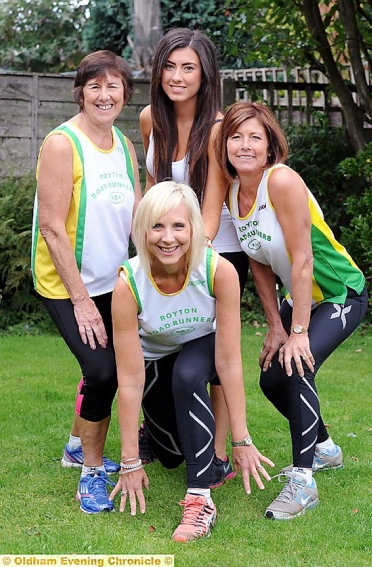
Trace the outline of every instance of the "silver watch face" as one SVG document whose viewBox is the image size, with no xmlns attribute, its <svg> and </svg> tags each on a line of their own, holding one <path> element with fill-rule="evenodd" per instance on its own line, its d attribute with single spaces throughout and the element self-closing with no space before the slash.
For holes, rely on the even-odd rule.
<svg viewBox="0 0 372 567">
<path fill-rule="evenodd" d="M 301 334 L 302 330 L 303 332 L 303 327 L 302 327 L 299 325 L 295 325 L 293 328 L 293 332 L 297 334 Z"/>
</svg>

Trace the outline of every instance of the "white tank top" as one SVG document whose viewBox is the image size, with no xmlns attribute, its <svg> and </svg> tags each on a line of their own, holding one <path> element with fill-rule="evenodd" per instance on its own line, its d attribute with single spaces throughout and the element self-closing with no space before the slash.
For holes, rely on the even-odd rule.
<svg viewBox="0 0 372 567">
<path fill-rule="evenodd" d="M 218 261 L 218 254 L 213 249 L 205 248 L 205 259 L 192 273 L 188 272 L 182 289 L 176 293 L 166 294 L 160 291 L 152 277 L 141 267 L 137 256 L 126 261 L 123 265 L 120 275 L 128 285 L 138 306 L 139 335 L 145 360 L 155 360 L 180 350 L 185 343 L 214 332 L 215 310 L 216 301 L 213 294 L 214 278 Z"/>
<path fill-rule="evenodd" d="M 241 252 L 241 250 L 234 226 L 228 209 L 225 203 L 224 203 L 222 208 L 219 231 L 213 241 L 213 246 L 219 253 L 228 252 Z M 178 183 L 182 183 L 189 184 L 189 176 L 188 157 L 187 155 L 179 161 L 172 162 L 172 179 Z M 149 145 L 146 157 L 146 167 L 151 176 L 154 177 L 154 147 L 153 134 L 151 130 L 149 140 Z"/>
<path fill-rule="evenodd" d="M 70 141 L 73 153 L 73 189 L 70 207 L 66 221 L 66 230 L 73 249 L 81 278 L 90 296 L 98 296 L 112 291 L 117 278 L 117 268 L 127 258 L 133 210 L 135 200 L 134 189 L 133 164 L 125 137 L 117 128 L 112 127 L 113 144 L 111 149 L 103 150 L 94 145 L 90 139 L 72 122 L 68 121 L 51 132 L 47 137 L 57 133 L 63 135 Z M 70 297 L 54 266 L 45 242 L 40 233 L 38 223 L 37 199 L 35 198 L 32 253 L 32 269 L 35 288 L 44 297 L 61 299 Z"/>
<path fill-rule="evenodd" d="M 248 256 L 263 264 L 271 266 L 274 273 L 279 276 L 289 295 L 287 299 L 292 303 L 292 262 L 286 246 L 284 236 L 268 191 L 268 182 L 272 171 L 278 168 L 288 167 L 283 164 L 277 164 L 264 171 L 257 192 L 256 199 L 251 209 L 244 218 L 240 216 L 238 207 L 239 181 L 235 182 L 229 191 L 229 203 L 231 213 L 242 248 Z M 361 293 L 365 283 L 364 276 L 346 250 L 340 243 L 336 241 L 331 230 L 324 220 L 322 212 L 313 194 L 308 188 L 308 203 L 311 220 L 311 240 L 313 256 L 313 266 L 312 291 L 313 305 L 326 301 L 343 304 L 345 301 L 348 287 Z"/>
</svg>

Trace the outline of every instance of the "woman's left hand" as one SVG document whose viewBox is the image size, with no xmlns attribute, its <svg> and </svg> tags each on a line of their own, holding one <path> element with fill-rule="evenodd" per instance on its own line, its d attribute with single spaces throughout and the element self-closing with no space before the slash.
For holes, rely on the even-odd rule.
<svg viewBox="0 0 372 567">
<path fill-rule="evenodd" d="M 311 372 L 314 372 L 314 368 L 315 360 L 311 352 L 310 347 L 308 334 L 297 334 L 291 333 L 287 340 L 279 350 L 279 362 L 288 376 L 292 376 L 292 359 L 293 359 L 300 377 L 304 377 L 304 369 L 303 364 L 305 363 Z"/>
<path fill-rule="evenodd" d="M 270 459 L 262 455 L 253 444 L 248 446 L 233 447 L 232 454 L 234 469 L 237 473 L 240 469 L 242 471 L 242 475 L 244 487 L 247 494 L 251 494 L 250 481 L 250 474 L 262 491 L 265 487 L 261 479 L 260 475 L 268 481 L 270 481 L 271 477 L 261 463 L 261 462 L 266 464 L 273 468 L 275 465 Z"/>
</svg>

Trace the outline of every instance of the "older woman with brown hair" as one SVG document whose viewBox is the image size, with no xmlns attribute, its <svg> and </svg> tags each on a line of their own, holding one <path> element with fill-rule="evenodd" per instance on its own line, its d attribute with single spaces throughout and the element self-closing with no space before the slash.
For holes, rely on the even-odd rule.
<svg viewBox="0 0 372 567">
<path fill-rule="evenodd" d="M 62 459 L 62 466 L 83 468 L 77 494 L 81 510 L 89 514 L 113 510 L 112 502 L 108 499 L 106 474 L 117 472 L 120 466 L 102 456 L 117 384 L 115 360 L 112 343 L 111 299 L 118 265 L 127 258 L 133 213 L 141 197 L 137 161 L 132 143 L 113 124 L 132 96 L 133 84 L 131 69 L 124 59 L 109 51 L 97 51 L 86 56 L 78 66 L 73 95 L 81 111 L 48 134 L 41 147 L 37 169 L 37 190 L 34 213 L 32 255 L 32 269 L 35 288 L 66 343 L 80 365 L 82 376 L 78 387 L 74 425 Z"/>
</svg>

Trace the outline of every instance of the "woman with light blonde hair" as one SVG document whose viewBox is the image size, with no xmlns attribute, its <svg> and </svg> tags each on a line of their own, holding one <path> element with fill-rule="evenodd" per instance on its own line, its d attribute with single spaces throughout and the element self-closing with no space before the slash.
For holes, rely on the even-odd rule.
<svg viewBox="0 0 372 567">
<path fill-rule="evenodd" d="M 231 425 L 234 468 L 242 471 L 245 491 L 250 494 L 250 474 L 261 489 L 265 488 L 260 478 L 271 479 L 261 463 L 274 465 L 255 448 L 247 428 L 244 386 L 240 347 L 240 301 L 238 276 L 232 264 L 211 248 L 205 247 L 203 226 L 197 198 L 191 187 L 171 181 L 156 184 L 143 198 L 134 217 L 133 229 L 138 255 L 122 264 L 113 295 L 113 325 L 118 377 L 118 408 L 122 445 L 120 478 L 110 498 L 121 492 L 120 511 L 124 511 L 128 500 L 132 516 L 136 513 L 137 500 L 142 514 L 146 508 L 143 487 L 148 488 L 149 482 L 140 458 L 137 430 L 141 406 L 152 438 L 157 457 L 166 468 L 176 468 L 185 460 L 187 473 L 187 493 L 181 504 L 184 508 L 182 521 L 173 534 L 173 541 L 188 542 L 209 534 L 216 518 L 216 508 L 210 496 L 210 476 L 214 454 L 215 423 L 207 387 L 218 373 L 227 405 Z"/>
</svg>

